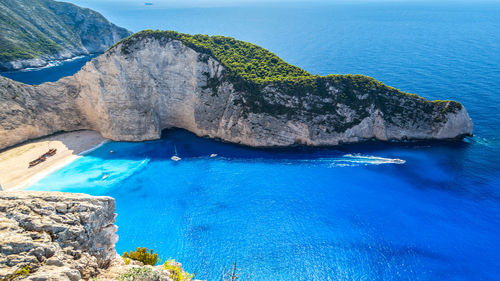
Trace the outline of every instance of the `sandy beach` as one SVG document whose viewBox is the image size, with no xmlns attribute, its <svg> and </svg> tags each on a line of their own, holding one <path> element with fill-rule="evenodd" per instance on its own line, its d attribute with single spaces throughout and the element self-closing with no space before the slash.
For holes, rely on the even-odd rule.
<svg viewBox="0 0 500 281">
<path fill-rule="evenodd" d="M 0 185 L 3 190 L 11 190 L 23 188 L 39 180 L 49 174 L 61 168 L 79 158 L 83 154 L 103 144 L 107 139 L 103 138 L 98 132 L 92 131 L 75 131 L 77 132 L 61 133 L 31 141 L 18 145 L 0 153 Z M 58 149 L 56 154 L 47 158 L 47 160 L 33 167 L 29 168 L 29 162 L 34 160 L 45 153 L 52 148 Z"/>
</svg>

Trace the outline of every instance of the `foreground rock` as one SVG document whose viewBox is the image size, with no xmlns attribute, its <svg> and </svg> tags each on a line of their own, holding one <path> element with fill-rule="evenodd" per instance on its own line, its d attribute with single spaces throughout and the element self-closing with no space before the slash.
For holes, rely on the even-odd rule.
<svg viewBox="0 0 500 281">
<path fill-rule="evenodd" d="M 81 194 L 34 192 L 0 192 L 0 278 L 5 278 L 26 265 L 30 268 L 29 280 L 75 280 L 86 279 L 95 276 L 110 265 L 117 255 L 114 246 L 117 240 L 116 229 L 114 225 L 115 215 L 115 204 L 114 199 L 107 197 L 93 197 Z"/>
<path fill-rule="evenodd" d="M 186 45 L 183 41 L 175 39 L 176 33 L 143 32 L 121 42 L 102 55 L 88 63 L 76 74 L 53 83 L 45 83 L 39 86 L 29 86 L 6 79 L 0 79 L 0 149 L 26 140 L 60 131 L 87 129 L 98 131 L 106 138 L 125 141 L 140 141 L 160 138 L 162 129 L 182 128 L 199 135 L 252 146 L 286 146 L 295 144 L 318 145 L 334 145 L 364 141 L 368 139 L 389 140 L 424 139 L 450 139 L 472 134 L 472 122 L 466 110 L 461 104 L 451 101 L 429 101 L 418 96 L 404 93 L 365 76 L 346 76 L 306 77 L 316 87 L 290 85 L 289 81 L 276 81 L 257 85 L 240 81 L 244 79 L 231 72 L 214 56 Z M 275 56 L 274 61 L 281 60 Z"/>
<path fill-rule="evenodd" d="M 39 67 L 47 65 L 50 61 L 68 59 L 77 56 L 103 52 L 110 46 L 119 40 L 131 34 L 128 30 L 116 26 L 108 21 L 100 14 L 92 10 L 79 7 L 73 4 L 50 0 L 9 0 L 0 2 L 0 40 L 1 44 L 0 61 L 0 71 L 13 70 L 30 67 Z"/>
<path fill-rule="evenodd" d="M 0 192 L 0 280 L 18 280 L 22 279 L 39 281 L 46 280 L 78 280 L 96 278 L 100 280 L 129 280 L 158 281 L 162 280 L 171 281 L 175 272 L 171 269 L 176 269 L 177 274 L 190 275 L 184 272 L 181 264 L 171 261 L 167 262 L 169 270 L 164 265 L 152 266 L 145 266 L 137 261 L 132 261 L 127 265 L 116 252 L 114 247 L 117 240 L 115 221 L 115 202 L 113 198 L 102 196 L 95 197 L 83 194 L 52 192 L 31 192 L 23 191 L 9 192 Z"/>
</svg>

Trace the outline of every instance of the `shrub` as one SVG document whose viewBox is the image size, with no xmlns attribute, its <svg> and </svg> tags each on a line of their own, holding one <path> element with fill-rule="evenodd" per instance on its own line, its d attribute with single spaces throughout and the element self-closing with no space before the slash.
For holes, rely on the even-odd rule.
<svg viewBox="0 0 500 281">
<path fill-rule="evenodd" d="M 142 248 L 138 247 L 135 251 L 125 252 L 122 256 L 122 257 L 127 265 L 130 261 L 128 259 L 139 261 L 146 265 L 152 265 L 152 266 L 156 265 L 156 264 L 158 260 L 158 254 L 154 253 L 152 249 L 148 252 L 148 248 Z"/>
<path fill-rule="evenodd" d="M 28 264 L 17 270 L 12 274 L 8 275 L 3 279 L 1 280 L 3 281 L 20 280 L 26 278 L 30 273 L 30 267 Z"/>
<path fill-rule="evenodd" d="M 454 101 L 444 100 L 435 100 L 432 102 L 434 106 L 438 108 L 440 112 L 444 114 L 451 113 L 455 113 L 462 109 L 462 105 L 459 103 Z"/>
<path fill-rule="evenodd" d="M 118 277 L 118 280 L 123 281 L 142 281 L 147 280 L 152 281 L 161 280 L 160 272 L 154 271 L 150 268 L 146 267 L 133 267 L 135 268 L 131 268 L 126 272 Z"/>
<path fill-rule="evenodd" d="M 173 260 L 167 260 L 164 265 L 164 268 L 169 271 L 171 275 L 170 276 L 173 280 L 174 281 L 189 281 L 193 279 L 194 278 L 194 274 L 190 274 L 183 271 L 180 266 L 176 265 L 175 260 L 171 259 Z"/>
</svg>

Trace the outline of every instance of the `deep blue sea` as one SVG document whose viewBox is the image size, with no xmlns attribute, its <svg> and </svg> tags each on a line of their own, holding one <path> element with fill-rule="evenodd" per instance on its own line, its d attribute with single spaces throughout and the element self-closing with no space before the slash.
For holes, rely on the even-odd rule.
<svg viewBox="0 0 500 281">
<path fill-rule="evenodd" d="M 475 124 L 474 137 L 454 142 L 367 143 L 330 148 L 303 148 L 259 150 L 199 138 L 181 130 L 166 131 L 163 140 L 141 143 L 108 143 L 30 187 L 37 190 L 58 190 L 116 197 L 119 242 L 116 247 L 119 253 L 141 246 L 155 249 L 163 259 L 175 258 L 200 279 L 219 280 L 223 269 L 236 261 L 242 275 L 257 280 L 500 280 L 500 3 L 475 3 L 295 4 L 253 5 L 212 8 L 172 8 L 162 5 L 145 6 L 141 3 L 110 4 L 106 1 L 77 1 L 73 2 L 98 10 L 115 23 L 135 31 L 147 28 L 169 29 L 184 32 L 228 35 L 263 46 L 290 62 L 315 74 L 356 73 L 369 75 L 389 85 L 432 99 L 455 99 L 465 104 Z M 30 83 L 40 83 L 45 75 L 48 80 L 69 74 L 55 68 L 46 68 L 42 72 L 9 73 L 11 77 Z M 83 62 L 72 62 L 62 65 L 67 69 L 77 70 Z M 182 160 L 177 162 L 169 160 L 176 150 Z"/>
</svg>

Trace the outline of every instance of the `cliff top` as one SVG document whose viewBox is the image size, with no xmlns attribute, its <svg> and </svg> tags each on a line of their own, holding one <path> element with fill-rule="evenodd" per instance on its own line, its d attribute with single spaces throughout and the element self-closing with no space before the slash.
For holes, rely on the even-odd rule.
<svg viewBox="0 0 500 281">
<path fill-rule="evenodd" d="M 454 101 L 430 101 L 415 94 L 407 93 L 386 85 L 370 77 L 362 75 L 331 75 L 325 76 L 313 75 L 298 67 L 289 64 L 270 51 L 256 45 L 225 36 L 191 35 L 173 31 L 145 30 L 134 34 L 120 41 L 110 48 L 109 51 L 119 51 L 125 56 L 130 55 L 134 52 L 137 43 L 147 39 L 156 39 L 163 43 L 173 40 L 177 40 L 200 54 L 200 60 L 207 60 L 209 55 L 226 67 L 223 77 L 209 78 L 209 85 L 216 94 L 218 85 L 225 81 L 231 82 L 236 90 L 247 93 L 244 103 L 252 112 L 265 112 L 277 114 L 298 114 L 287 107 L 277 104 L 271 104 L 263 97 L 262 93 L 268 85 L 280 91 L 299 98 L 310 96 L 325 98 L 331 98 L 331 89 L 335 89 L 339 93 L 333 97 L 336 102 L 346 104 L 359 105 L 359 111 L 365 111 L 368 104 L 373 104 L 382 109 L 387 115 L 402 114 L 400 104 L 396 106 L 393 100 L 407 100 L 409 105 L 416 106 L 424 113 L 440 112 L 438 119 L 445 120 L 444 116 L 448 113 L 455 113 L 462 109 L 462 105 Z M 337 111 L 334 103 L 325 104 L 313 103 L 307 113 L 325 113 Z M 366 112 L 360 112 L 363 118 Z M 343 131 L 344 127 L 336 129 Z"/>
<path fill-rule="evenodd" d="M 115 202 L 113 198 L 104 196 L 94 197 L 84 194 L 78 194 L 55 192 L 40 192 L 26 191 L 8 192 L 0 192 L 0 245 L 0 279 L 10 280 L 19 275 L 20 269 L 26 268 L 32 280 L 47 280 L 49 276 L 54 280 L 78 280 L 97 275 L 102 269 L 107 267 L 116 256 L 114 245 L 117 239 L 116 228 L 113 224 L 115 216 Z"/>
<path fill-rule="evenodd" d="M 221 36 L 211 36 L 198 34 L 192 35 L 171 31 L 162 31 L 144 30 L 122 40 L 116 44 L 111 49 L 121 43 L 121 53 L 128 54 L 132 52 L 134 44 L 147 38 L 179 40 L 185 45 L 200 53 L 212 56 L 224 65 L 229 72 L 246 80 L 258 83 L 275 80 L 289 79 L 312 76 L 312 75 L 298 67 L 289 64 L 270 51 L 256 45 L 229 37 Z"/>
</svg>

